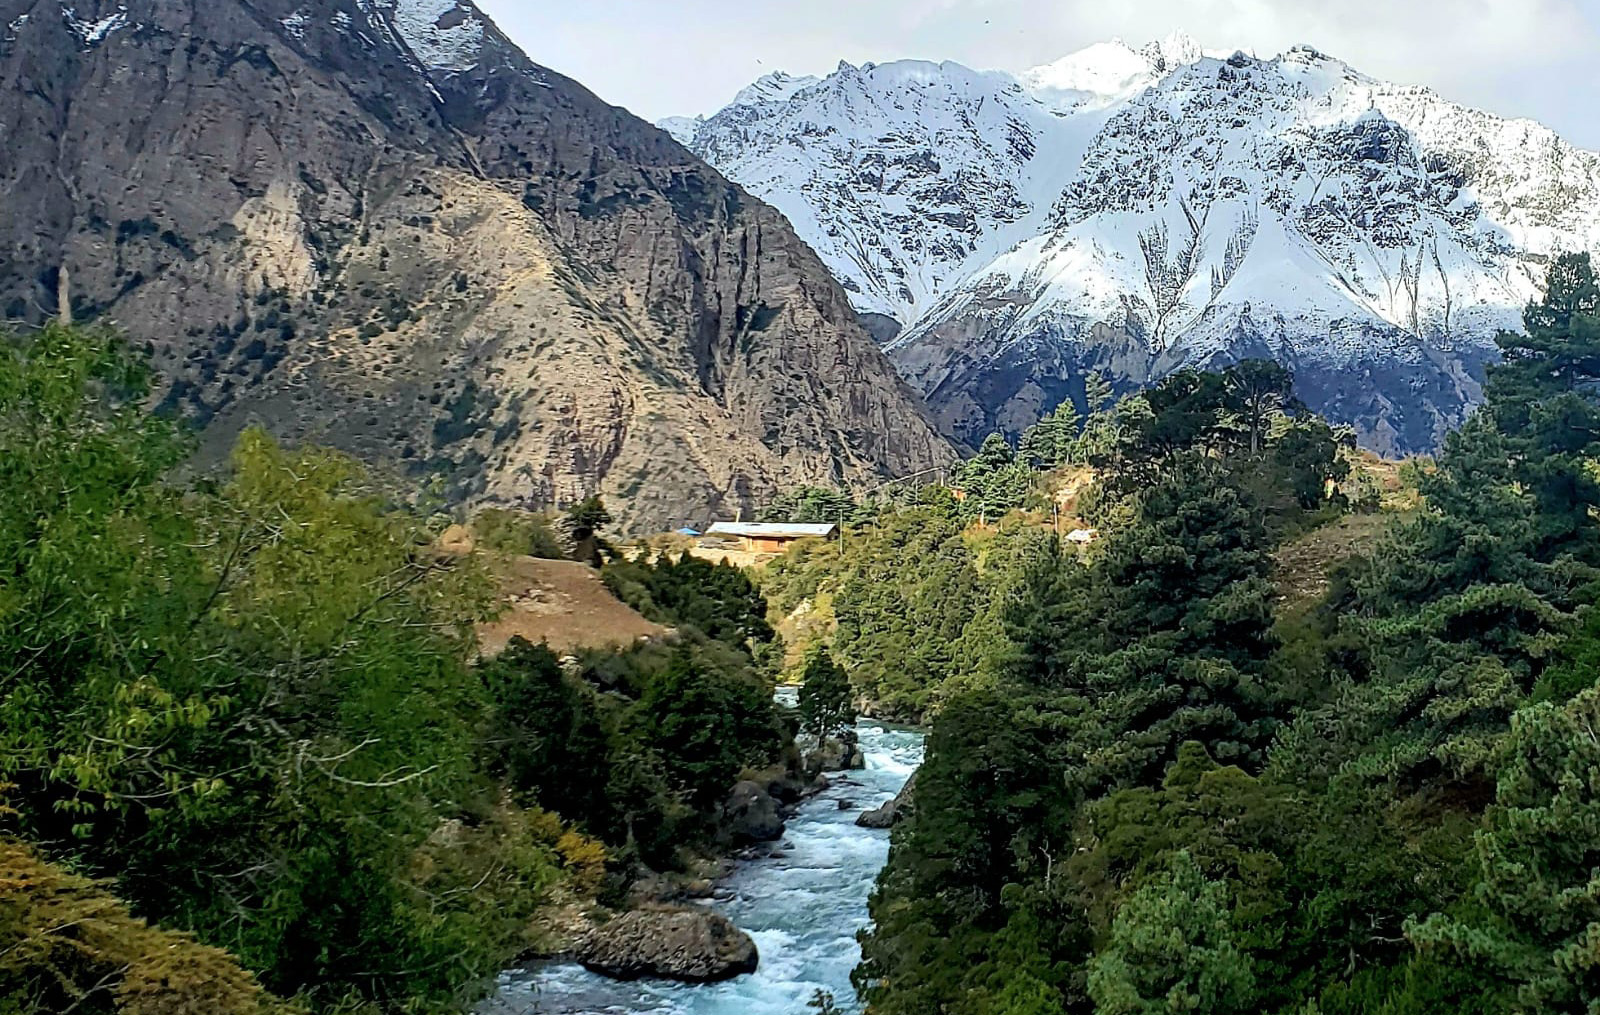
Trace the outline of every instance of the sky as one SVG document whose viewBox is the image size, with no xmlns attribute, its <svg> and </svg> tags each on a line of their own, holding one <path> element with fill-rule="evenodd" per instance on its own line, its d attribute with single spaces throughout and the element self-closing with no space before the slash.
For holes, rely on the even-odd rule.
<svg viewBox="0 0 1600 1015">
<path fill-rule="evenodd" d="M 1600 150 L 1600 0 L 476 0 L 535 61 L 576 79 L 602 97 L 647 119 L 716 112 L 753 79 L 776 69 L 798 74 L 826 74 L 843 59 L 857 64 L 907 58 L 950 60 L 975 68 L 1018 72 L 1117 36 L 1134 46 L 1183 30 L 1208 49 L 1240 49 L 1266 57 L 1306 43 L 1380 79 L 1431 86 L 1448 99 L 1503 115 L 1540 120 L 1582 147 Z"/>
</svg>

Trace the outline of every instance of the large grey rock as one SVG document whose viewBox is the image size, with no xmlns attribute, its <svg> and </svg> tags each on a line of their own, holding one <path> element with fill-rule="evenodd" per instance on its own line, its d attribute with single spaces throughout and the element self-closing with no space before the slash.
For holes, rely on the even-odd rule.
<svg viewBox="0 0 1600 1015">
<path fill-rule="evenodd" d="M 753 940 L 722 915 L 699 909 L 652 911 L 644 910 L 625 913 L 591 932 L 576 948 L 577 961 L 593 972 L 617 979 L 628 980 L 659 978 L 695 983 L 716 982 L 756 971 L 760 959 Z"/>
<path fill-rule="evenodd" d="M 855 824 L 861 827 L 876 829 L 887 829 L 909 816 L 914 808 L 914 790 L 917 774 L 914 772 L 905 785 L 894 798 L 877 808 L 861 813 L 857 818 Z"/>
<path fill-rule="evenodd" d="M 760 784 L 750 781 L 742 781 L 736 784 L 723 808 L 724 830 L 735 845 L 772 841 L 781 837 L 785 829 L 777 801 Z"/>
<path fill-rule="evenodd" d="M 865 768 L 865 757 L 853 732 L 849 732 L 838 738 L 828 737 L 805 753 L 804 766 L 809 771 L 818 773 L 832 771 L 857 770 Z"/>
</svg>

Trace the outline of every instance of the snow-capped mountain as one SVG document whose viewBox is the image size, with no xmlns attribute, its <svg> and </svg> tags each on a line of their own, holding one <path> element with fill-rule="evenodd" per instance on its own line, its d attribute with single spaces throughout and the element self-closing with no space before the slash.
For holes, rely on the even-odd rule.
<svg viewBox="0 0 1600 1015">
<path fill-rule="evenodd" d="M 944 63 L 844 64 L 823 80 L 768 75 L 714 116 L 665 124 L 697 154 L 784 212 L 840 278 L 860 311 L 875 320 L 902 372 L 925 393 L 946 430 L 974 444 L 991 427 L 1017 431 L 1065 397 L 1080 398 L 1085 371 L 1104 368 L 1126 385 L 1143 383 L 1179 366 L 1270 354 L 1294 366 L 1306 400 L 1357 427 L 1367 444 L 1384 452 L 1428 449 L 1470 409 L 1497 329 L 1516 328 L 1553 252 L 1600 249 L 1600 155 L 1576 149 L 1542 126 L 1471 111 L 1422 88 L 1380 82 L 1306 46 L 1267 59 L 1208 51 L 1184 36 L 1139 48 L 1103 43 L 1017 77 Z"/>
</svg>

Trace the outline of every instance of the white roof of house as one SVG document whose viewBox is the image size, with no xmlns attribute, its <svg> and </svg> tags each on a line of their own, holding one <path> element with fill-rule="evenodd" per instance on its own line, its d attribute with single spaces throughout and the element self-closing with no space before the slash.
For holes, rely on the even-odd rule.
<svg viewBox="0 0 1600 1015">
<path fill-rule="evenodd" d="M 719 522 L 712 525 L 705 534 L 709 536 L 784 538 L 829 537 L 838 531 L 837 525 L 829 523 L 809 524 L 787 523 L 753 523 Z"/>
</svg>

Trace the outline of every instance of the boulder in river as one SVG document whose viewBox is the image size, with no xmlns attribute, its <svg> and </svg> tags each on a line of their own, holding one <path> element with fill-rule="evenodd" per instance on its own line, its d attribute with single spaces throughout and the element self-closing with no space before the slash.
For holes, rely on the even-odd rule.
<svg viewBox="0 0 1600 1015">
<path fill-rule="evenodd" d="M 693 983 L 718 982 L 756 971 L 759 959 L 754 941 L 724 916 L 702 909 L 638 910 L 623 914 L 590 932 L 576 948 L 576 959 L 593 973 L 621 980 L 656 978 Z"/>
<path fill-rule="evenodd" d="M 761 784 L 751 781 L 742 781 L 736 784 L 723 808 L 724 828 L 729 839 L 737 845 L 776 840 L 783 835 L 785 828 L 777 802 Z"/>
<path fill-rule="evenodd" d="M 858 770 L 865 767 L 865 756 L 857 741 L 855 731 L 847 731 L 838 738 L 829 737 L 822 740 L 804 754 L 804 762 L 806 769 L 811 772 Z"/>
<path fill-rule="evenodd" d="M 909 815 L 914 806 L 913 802 L 916 774 L 914 771 L 904 786 L 895 797 L 881 806 L 872 810 L 862 812 L 857 818 L 855 824 L 861 827 L 876 829 L 887 829 Z"/>
</svg>

